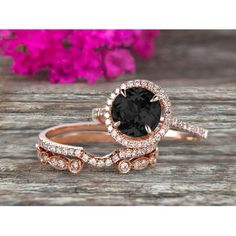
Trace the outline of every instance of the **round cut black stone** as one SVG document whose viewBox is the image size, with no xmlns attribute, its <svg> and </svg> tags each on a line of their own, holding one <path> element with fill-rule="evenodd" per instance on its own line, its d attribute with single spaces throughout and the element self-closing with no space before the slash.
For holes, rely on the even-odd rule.
<svg viewBox="0 0 236 236">
<path fill-rule="evenodd" d="M 126 96 L 119 94 L 114 101 L 112 105 L 112 117 L 114 122 L 121 122 L 118 128 L 123 134 L 134 137 L 140 137 L 144 136 L 148 134 L 144 126 L 147 125 L 153 130 L 156 128 L 160 120 L 161 114 L 161 106 L 159 101 L 154 102 L 150 102 L 154 95 L 153 93 L 146 89 L 142 88 L 135 87 L 126 90 Z"/>
</svg>

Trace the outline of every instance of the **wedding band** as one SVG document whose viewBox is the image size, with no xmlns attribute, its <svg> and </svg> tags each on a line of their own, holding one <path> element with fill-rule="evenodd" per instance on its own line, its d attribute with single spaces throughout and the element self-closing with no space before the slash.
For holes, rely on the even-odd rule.
<svg viewBox="0 0 236 236">
<path fill-rule="evenodd" d="M 85 164 L 87 164 L 98 167 L 102 167 L 114 165 L 120 173 L 127 173 L 132 169 L 137 170 L 141 170 L 150 165 L 154 165 L 158 156 L 158 144 L 161 139 L 176 140 L 202 140 L 207 138 L 207 130 L 192 124 L 178 120 L 173 114 L 168 96 L 159 86 L 149 81 L 139 80 L 125 82 L 113 91 L 107 101 L 104 107 L 92 109 L 92 117 L 95 122 L 84 123 L 66 124 L 53 127 L 43 131 L 39 135 L 39 139 L 36 146 L 38 157 L 42 163 L 49 164 L 59 170 L 68 170 L 73 173 L 79 173 Z M 97 156 L 89 152 L 81 146 L 73 145 L 85 142 L 104 142 L 119 143 L 121 147 L 106 155 L 102 156 Z"/>
</svg>

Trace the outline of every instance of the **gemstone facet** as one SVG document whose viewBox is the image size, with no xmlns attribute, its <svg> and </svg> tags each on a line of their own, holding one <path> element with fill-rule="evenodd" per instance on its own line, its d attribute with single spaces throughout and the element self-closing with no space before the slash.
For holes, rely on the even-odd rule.
<svg viewBox="0 0 236 236">
<path fill-rule="evenodd" d="M 144 136 L 148 134 L 147 130 L 144 127 L 148 125 L 152 131 L 156 128 L 160 120 L 161 114 L 161 105 L 159 101 L 151 102 L 151 100 L 154 96 L 154 93 L 144 88 L 134 87 L 126 90 L 126 96 L 119 94 L 113 102 L 111 112 L 113 121 L 116 122 L 120 121 L 118 128 L 122 133 L 132 137 L 140 137 Z"/>
</svg>

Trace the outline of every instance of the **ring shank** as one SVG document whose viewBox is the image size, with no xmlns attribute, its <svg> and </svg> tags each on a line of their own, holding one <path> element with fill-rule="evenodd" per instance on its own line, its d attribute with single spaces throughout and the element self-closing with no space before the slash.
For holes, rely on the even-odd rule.
<svg viewBox="0 0 236 236">
<path fill-rule="evenodd" d="M 185 122 L 182 121 L 173 116 L 172 117 L 170 123 L 170 128 L 164 137 L 164 140 L 199 140 L 206 139 L 209 131 L 196 125 Z M 104 109 L 102 108 L 96 108 L 92 110 L 92 117 L 95 122 L 100 122 L 98 123 L 104 124 Z"/>
<path fill-rule="evenodd" d="M 95 123 L 91 122 L 92 123 L 82 123 L 66 124 L 50 128 L 42 132 L 41 135 L 56 143 L 66 144 L 82 142 L 104 142 L 117 143 L 107 131 L 107 129 L 104 124 Z M 173 130 L 169 130 L 166 134 L 163 139 L 166 140 L 201 140 L 198 136 L 193 135 L 190 133 L 181 131 Z"/>
</svg>

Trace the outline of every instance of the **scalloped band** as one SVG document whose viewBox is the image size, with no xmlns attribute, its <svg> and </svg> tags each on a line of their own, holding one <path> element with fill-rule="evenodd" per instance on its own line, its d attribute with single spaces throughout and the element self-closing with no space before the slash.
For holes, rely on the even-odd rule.
<svg viewBox="0 0 236 236">
<path fill-rule="evenodd" d="M 67 169 L 73 173 L 79 173 L 85 163 L 86 164 L 97 167 L 107 167 L 113 165 L 122 173 L 128 173 L 127 169 L 132 169 L 139 170 L 144 168 L 149 165 L 153 165 L 156 161 L 158 154 L 158 147 L 154 145 L 148 147 L 138 148 L 131 148 L 121 147 L 106 155 L 102 156 L 97 156 L 88 152 L 81 146 L 76 146 L 70 145 L 71 143 L 98 142 L 115 142 L 110 135 L 106 131 L 106 127 L 102 124 L 97 124 L 92 122 L 90 123 L 80 123 L 60 125 L 45 130 L 40 133 L 38 142 L 36 146 L 38 157 L 41 162 L 45 164 L 49 164 L 59 170 L 63 170 Z"/>
</svg>

